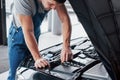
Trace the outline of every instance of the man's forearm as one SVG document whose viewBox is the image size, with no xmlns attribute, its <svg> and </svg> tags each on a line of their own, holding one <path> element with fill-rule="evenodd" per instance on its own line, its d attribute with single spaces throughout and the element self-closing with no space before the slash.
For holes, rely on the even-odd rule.
<svg viewBox="0 0 120 80">
<path fill-rule="evenodd" d="M 71 25 L 69 18 L 66 18 L 63 22 L 62 24 L 63 28 L 62 26 L 63 39 L 63 46 L 65 47 L 69 47 L 70 45 L 71 32 L 71 28 L 72 30 Z"/>
<path fill-rule="evenodd" d="M 25 31 L 27 32 L 24 31 L 25 40 L 26 43 L 28 48 L 30 51 L 35 61 L 41 57 L 39 53 L 38 46 L 33 32 L 29 31 Z"/>
<path fill-rule="evenodd" d="M 71 29 L 71 25 L 70 21 L 66 8 L 64 4 L 56 8 L 58 14 L 62 24 L 62 28 L 63 40 L 63 46 L 65 47 L 69 47 L 70 45 Z"/>
</svg>

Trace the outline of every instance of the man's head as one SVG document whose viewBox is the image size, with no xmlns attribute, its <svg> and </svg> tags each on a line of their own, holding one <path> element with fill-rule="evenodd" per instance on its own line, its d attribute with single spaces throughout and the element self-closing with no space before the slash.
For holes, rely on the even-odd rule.
<svg viewBox="0 0 120 80">
<path fill-rule="evenodd" d="M 56 9 L 56 7 L 61 5 L 67 0 L 41 0 L 42 3 L 45 9 L 48 10 L 52 9 Z"/>
</svg>

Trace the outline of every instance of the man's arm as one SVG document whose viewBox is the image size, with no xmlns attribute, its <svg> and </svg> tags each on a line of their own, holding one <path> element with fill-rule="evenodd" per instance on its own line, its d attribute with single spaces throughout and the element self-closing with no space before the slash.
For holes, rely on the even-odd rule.
<svg viewBox="0 0 120 80">
<path fill-rule="evenodd" d="M 66 9 L 63 3 L 62 5 L 61 5 L 57 7 L 56 8 L 58 14 L 62 23 L 62 27 L 63 39 L 63 48 L 61 54 L 61 60 L 62 62 L 67 61 L 71 59 L 72 59 L 73 55 L 72 57 L 72 53 L 70 48 L 70 44 L 71 32 L 71 23 Z"/>
<path fill-rule="evenodd" d="M 17 15 L 21 23 L 24 36 L 26 44 L 27 44 L 27 46 L 31 53 L 35 61 L 35 65 L 37 68 L 40 67 L 46 67 L 44 66 L 48 65 L 47 61 L 43 59 L 39 53 L 39 51 L 38 47 L 37 42 L 34 35 L 34 28 L 32 20 L 32 17 L 27 15 L 19 15 L 21 14 Z"/>
</svg>

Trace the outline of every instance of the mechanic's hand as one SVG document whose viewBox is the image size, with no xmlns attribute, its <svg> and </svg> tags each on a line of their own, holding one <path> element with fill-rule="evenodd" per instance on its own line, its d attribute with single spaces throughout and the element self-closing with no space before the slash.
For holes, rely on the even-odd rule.
<svg viewBox="0 0 120 80">
<path fill-rule="evenodd" d="M 47 62 L 44 58 L 40 58 L 36 60 L 34 66 L 37 68 L 44 68 L 48 66 L 49 68 L 49 65 L 48 60 Z"/>
<path fill-rule="evenodd" d="M 73 59 L 73 55 L 71 50 L 70 47 L 64 47 L 61 52 L 61 57 L 60 55 L 61 61 L 62 63 L 69 60 Z"/>
</svg>

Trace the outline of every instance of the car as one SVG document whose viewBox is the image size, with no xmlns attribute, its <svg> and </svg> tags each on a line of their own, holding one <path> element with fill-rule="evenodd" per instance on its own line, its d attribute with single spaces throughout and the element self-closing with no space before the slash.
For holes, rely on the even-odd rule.
<svg viewBox="0 0 120 80">
<path fill-rule="evenodd" d="M 99 61 L 99 57 L 96 52 L 91 42 L 88 38 L 85 37 L 85 38 L 82 37 L 81 39 L 80 37 L 72 40 L 71 41 L 71 47 L 73 54 L 73 59 L 71 61 L 65 62 L 61 64 L 60 59 L 60 54 L 62 46 L 62 43 L 57 44 L 45 49 L 40 51 L 41 55 L 50 63 L 50 67 L 48 67 L 40 69 L 36 69 L 34 66 L 34 61 L 32 57 L 30 56 L 25 58 L 20 64 L 17 70 L 17 72 L 16 76 L 17 80 L 81 80 L 80 78 L 87 80 L 88 79 L 92 79 L 90 80 L 97 79 L 104 79 L 108 80 L 108 76 L 106 71 L 103 66 L 103 64 L 101 68 L 100 62 L 102 64 L 100 60 Z M 96 64 L 97 66 L 95 67 L 96 71 L 96 72 L 93 71 L 94 69 L 90 71 L 92 73 L 89 73 L 89 69 L 90 69 L 95 66 Z M 88 71 L 86 74 L 85 72 L 88 70 Z M 91 76 L 92 74 L 92 78 Z M 101 73 L 102 72 L 104 73 Z"/>
<path fill-rule="evenodd" d="M 107 70 L 109 74 L 113 80 L 120 80 L 120 76 L 117 74 L 120 74 L 120 13 L 120 1 L 116 0 L 69 0 L 69 1 L 73 8 L 79 20 L 82 24 L 85 30 L 94 46 L 99 55 Z M 79 5 L 76 4 L 79 3 Z"/>
</svg>

